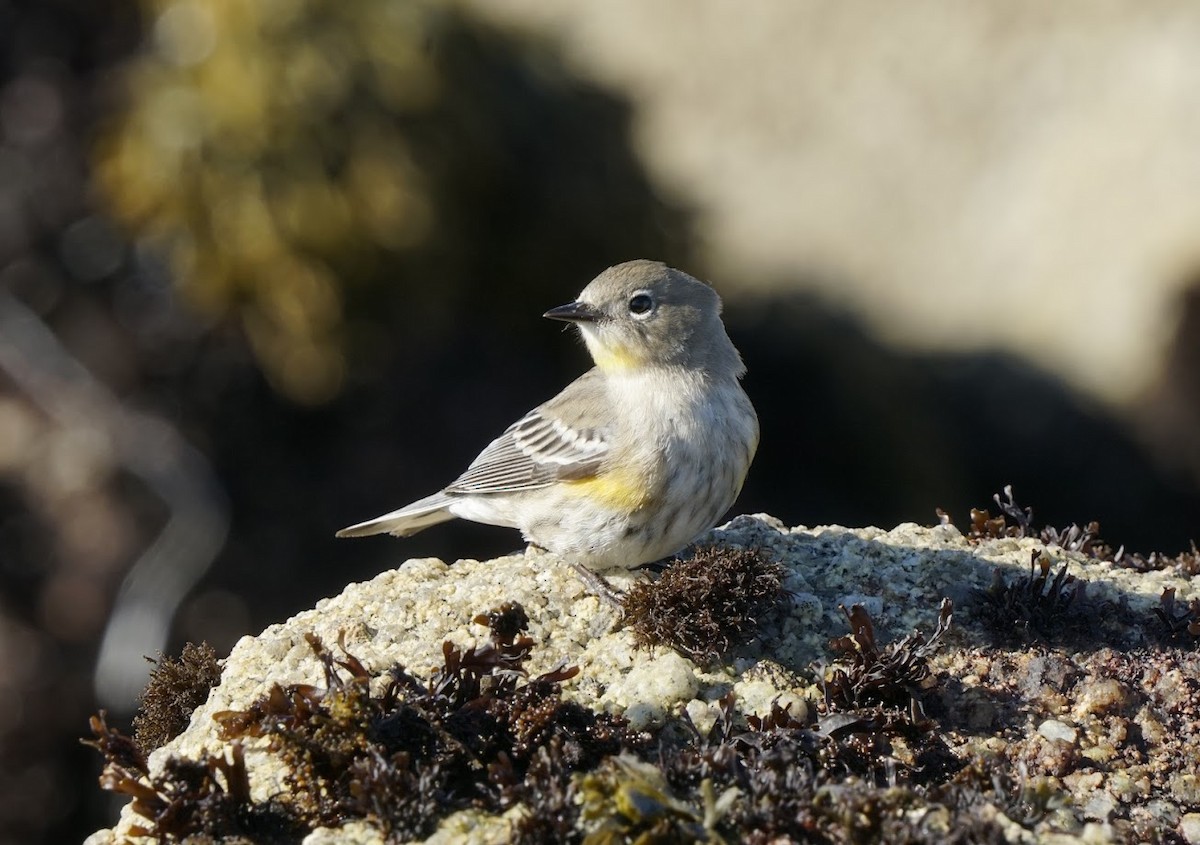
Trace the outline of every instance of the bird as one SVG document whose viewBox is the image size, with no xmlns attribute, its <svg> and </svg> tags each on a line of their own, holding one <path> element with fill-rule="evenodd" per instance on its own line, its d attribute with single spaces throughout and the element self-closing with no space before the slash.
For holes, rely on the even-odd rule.
<svg viewBox="0 0 1200 845">
<path fill-rule="evenodd" d="M 585 286 L 573 302 L 545 311 L 544 317 L 576 326 L 595 365 L 548 401 L 528 412 L 488 445 L 457 479 L 440 491 L 378 517 L 339 530 L 339 538 L 387 533 L 403 538 L 453 518 L 519 529 L 526 542 L 570 562 L 582 575 L 613 569 L 631 569 L 674 556 L 714 525 L 738 497 L 759 443 L 759 422 L 753 406 L 740 383 L 746 369 L 721 320 L 722 302 L 712 286 L 654 260 L 633 260 L 610 267 Z"/>
</svg>

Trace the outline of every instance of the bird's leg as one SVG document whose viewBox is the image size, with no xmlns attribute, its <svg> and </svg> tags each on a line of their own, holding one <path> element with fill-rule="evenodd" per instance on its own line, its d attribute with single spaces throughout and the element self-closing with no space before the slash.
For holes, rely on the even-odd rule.
<svg viewBox="0 0 1200 845">
<path fill-rule="evenodd" d="M 565 561 L 569 563 L 584 584 L 588 591 L 595 595 L 607 604 L 620 610 L 623 606 L 624 592 L 616 588 L 606 579 L 593 570 L 589 569 L 578 563 Z M 536 543 L 528 542 L 526 552 L 532 551 L 541 554 L 553 555 L 553 553 Z"/>
<path fill-rule="evenodd" d="M 573 562 L 570 564 L 589 590 L 602 600 L 619 609 L 623 606 L 624 592 L 612 586 L 604 577 L 580 564 Z"/>
</svg>

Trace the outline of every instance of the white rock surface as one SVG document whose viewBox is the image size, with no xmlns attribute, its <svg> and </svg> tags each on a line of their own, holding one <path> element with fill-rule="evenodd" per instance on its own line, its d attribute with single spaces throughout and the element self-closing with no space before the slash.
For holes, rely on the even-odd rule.
<svg viewBox="0 0 1200 845">
<path fill-rule="evenodd" d="M 880 643 L 919 628 L 929 633 L 935 626 L 939 599 L 948 594 L 961 609 L 973 588 L 987 587 L 994 565 L 1017 575 L 1027 574 L 1032 550 L 1042 547 L 1037 541 L 1005 539 L 969 546 L 955 527 L 902 525 L 891 531 L 829 527 L 788 529 L 769 516 L 739 517 L 703 541 L 762 548 L 786 566 L 788 587 L 803 597 L 718 668 L 708 671 L 667 649 L 637 649 L 631 632 L 619 626 L 616 610 L 588 594 L 569 566 L 535 551 L 487 561 L 463 560 L 451 565 L 435 559 L 410 560 L 368 582 L 359 583 L 255 637 L 243 637 L 226 660 L 221 683 L 195 712 L 187 730 L 150 757 L 153 771 L 170 755 L 194 758 L 223 749 L 212 716 L 221 710 L 244 709 L 276 683 L 324 684 L 322 668 L 303 636 L 314 632 L 332 647 L 344 633 L 346 648 L 370 669 L 383 670 L 397 663 L 423 678 L 441 663 L 441 645 L 446 639 L 463 646 L 486 639 L 487 630 L 470 619 L 506 601 L 519 601 L 527 611 L 536 645 L 527 668 L 537 675 L 564 660 L 581 671 L 564 685 L 564 693 L 594 708 L 624 713 L 639 724 L 651 724 L 684 707 L 699 724 L 711 724 L 714 703 L 732 689 L 743 712 L 766 713 L 775 698 L 801 716 L 806 701 L 819 699 L 819 692 L 803 680 L 814 661 L 828 657 L 827 641 L 848 632 L 837 603 L 845 596 L 877 596 L 879 612 L 873 615 Z M 1199 587 L 1161 573 L 1141 574 L 1091 561 L 1087 563 L 1091 599 L 1123 597 L 1133 611 L 1148 613 L 1167 581 L 1174 585 L 1185 602 Z M 249 747 L 247 757 L 253 796 L 260 800 L 287 789 L 287 774 L 271 756 Z M 358 824 L 351 831 L 315 832 L 307 842 L 376 842 L 374 831 Z M 479 823 L 458 815 L 444 821 L 434 841 L 458 841 L 459 832 Z M 1049 554 L 1082 575 L 1080 560 L 1054 548 Z M 640 574 L 614 574 L 614 586 L 627 588 Z M 91 837 L 90 845 L 112 842 L 110 830 Z M 489 841 L 492 819 L 473 841 Z M 131 821 L 127 809 L 115 831 L 122 833 Z M 1042 732 L 1057 737 L 1063 732 L 1043 722 Z"/>
</svg>

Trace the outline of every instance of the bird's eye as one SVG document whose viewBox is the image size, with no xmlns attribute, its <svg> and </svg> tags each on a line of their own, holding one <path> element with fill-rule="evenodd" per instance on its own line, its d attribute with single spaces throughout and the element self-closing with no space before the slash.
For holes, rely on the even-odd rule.
<svg viewBox="0 0 1200 845">
<path fill-rule="evenodd" d="M 648 294 L 640 293 L 633 296 L 629 302 L 629 309 L 632 314 L 637 315 L 645 315 L 653 308 L 653 300 Z"/>
</svg>

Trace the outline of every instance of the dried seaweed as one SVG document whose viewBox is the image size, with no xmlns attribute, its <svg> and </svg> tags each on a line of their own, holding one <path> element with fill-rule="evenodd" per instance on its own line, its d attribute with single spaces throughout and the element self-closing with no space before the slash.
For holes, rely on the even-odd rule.
<svg viewBox="0 0 1200 845">
<path fill-rule="evenodd" d="M 1035 529 L 1033 522 L 1033 508 L 1022 507 L 1016 503 L 1011 485 L 1006 485 L 1002 494 L 992 495 L 1000 514 L 993 517 L 989 510 L 972 508 L 970 512 L 970 526 L 964 535 L 972 543 L 1001 538 L 1036 538 L 1047 546 L 1055 546 L 1080 553 L 1090 558 L 1113 563 L 1120 566 L 1142 572 L 1177 568 L 1182 577 L 1191 577 L 1200 573 L 1200 553 L 1194 541 L 1190 545 L 1190 550 L 1174 555 L 1157 552 L 1146 554 L 1127 551 L 1123 546 L 1115 548 L 1101 538 L 1100 522 L 1090 520 L 1082 526 L 1073 523 L 1062 529 L 1051 526 Z M 952 517 L 941 508 L 936 508 L 940 524 L 954 524 Z"/>
<path fill-rule="evenodd" d="M 1078 634 L 1085 629 L 1091 630 L 1093 626 L 1088 626 L 1089 611 L 1095 610 L 1086 601 L 1086 582 L 1070 574 L 1064 562 L 1052 576 L 1052 560 L 1044 551 L 1031 552 L 1030 575 L 1007 580 L 999 567 L 993 570 L 992 582 L 986 590 L 976 590 L 972 613 L 1001 643 L 1023 643 L 1032 641 L 1060 639 Z"/>
<path fill-rule="evenodd" d="M 666 644 L 701 664 L 710 664 L 734 647 L 751 639 L 757 630 L 759 621 L 779 606 L 784 594 L 782 586 L 783 568 L 757 550 L 700 546 L 689 558 L 676 562 L 666 569 L 657 581 L 637 583 L 627 594 L 623 605 L 626 619 L 640 645 Z"/>
<path fill-rule="evenodd" d="M 765 716 L 739 716 L 732 693 L 721 698 L 713 724 L 703 733 L 683 713 L 653 736 L 628 730 L 623 721 L 562 700 L 558 687 L 574 670 L 560 668 L 531 679 L 523 667 L 533 645 L 522 609 L 510 605 L 477 617 L 492 628 L 489 640 L 473 649 L 444 645 L 442 667 L 425 681 L 397 666 L 378 674 L 341 646 L 336 654 L 313 636 L 308 640 L 324 667 L 324 685 L 277 686 L 246 710 L 221 713 L 218 720 L 230 745 L 226 756 L 195 761 L 172 759 L 152 778 L 138 746 L 96 717 L 92 743 L 107 759 L 102 786 L 130 797 L 143 820 L 137 831 L 164 841 L 294 843 L 314 828 L 365 819 L 394 842 L 427 836 L 448 813 L 469 808 L 494 814 L 520 807 L 512 818 L 512 842 L 788 842 L 1002 842 L 1001 812 L 1029 825 L 1038 818 L 1038 792 L 1016 789 L 1007 773 L 973 779 L 955 774 L 964 764 L 953 759 L 915 704 L 935 683 L 926 660 L 951 625 L 951 606 L 944 601 L 935 632 L 880 645 L 868 615 L 858 607 L 846 612 L 853 632 L 833 643 L 840 662 L 826 682 L 826 702 L 798 716 L 777 702 Z M 241 742 L 260 742 L 289 768 L 291 790 L 277 801 L 252 802 Z M 906 736 L 909 763 L 896 759 L 891 742 Z"/>
<path fill-rule="evenodd" d="M 196 645 L 190 642 L 185 644 L 179 658 L 172 658 L 161 655 L 139 700 L 139 710 L 133 721 L 135 740 L 144 753 L 149 753 L 181 733 L 187 725 L 194 710 L 206 700 L 209 692 L 220 680 L 221 668 L 214 649 L 207 643 Z"/>
<path fill-rule="evenodd" d="M 877 644 L 871 615 L 859 604 L 848 610 L 841 608 L 851 627 L 851 634 L 831 641 L 831 648 L 848 662 L 848 669 L 835 668 L 824 683 L 824 702 L 828 712 L 846 712 L 877 705 L 910 708 L 923 692 L 937 683 L 930 671 L 927 658 L 939 647 L 939 642 L 953 624 L 953 603 L 947 598 L 942 599 L 936 628 L 928 638 L 916 632 L 882 648 Z"/>
<path fill-rule="evenodd" d="M 101 786 L 132 796 L 134 811 L 146 819 L 140 830 L 168 841 L 196 834 L 214 838 L 248 836 L 279 842 L 319 826 L 337 826 L 351 819 L 368 819 L 395 840 L 427 836 L 448 813 L 471 807 L 498 812 L 518 803 L 531 807 L 529 830 L 573 825 L 571 774 L 596 768 L 602 760 L 625 750 L 643 750 L 649 738 L 628 729 L 623 719 L 562 700 L 560 685 L 578 670 L 560 667 L 530 679 L 524 665 L 535 643 L 524 632 L 529 623 L 522 608 L 510 604 L 478 617 L 492 628 L 487 643 L 465 648 L 443 644 L 443 665 L 424 683 L 397 665 L 386 673 L 375 673 L 347 650 L 341 637 L 337 656 L 311 633 L 306 638 L 323 665 L 325 685 L 277 685 L 246 709 L 214 714 L 222 738 L 230 743 L 232 757 L 193 761 L 171 758 L 160 776 L 148 781 L 145 760 L 137 745 L 96 718 L 92 743 L 107 759 Z M 259 739 L 288 769 L 291 789 L 286 803 L 251 803 L 240 742 Z"/>
<path fill-rule="evenodd" d="M 582 778 L 579 789 L 582 801 L 581 822 L 586 832 L 584 845 L 600 845 L 612 842 L 660 842 L 717 843 L 727 841 L 716 830 L 738 796 L 738 789 L 730 786 L 717 797 L 710 779 L 703 779 L 692 797 L 699 800 L 690 801 L 673 794 L 661 769 L 630 755 L 618 755 L 606 760 L 604 766 Z"/>
<path fill-rule="evenodd" d="M 1176 601 L 1176 590 L 1172 587 L 1166 587 L 1160 597 L 1160 606 L 1152 610 L 1162 624 L 1165 639 L 1172 642 L 1189 641 L 1196 642 L 1196 638 L 1200 638 L 1200 598 L 1194 598 L 1185 605 Z"/>
<path fill-rule="evenodd" d="M 252 802 L 242 746 L 238 743 L 231 744 L 227 755 L 211 755 L 198 762 L 175 757 L 168 759 L 158 774 L 150 777 L 145 760 L 133 741 L 108 726 L 102 713 L 90 720 L 94 739 L 85 743 L 98 749 L 105 758 L 105 766 L 99 781 L 102 789 L 131 797 L 131 810 L 146 822 L 129 827 L 131 835 L 152 837 L 164 842 L 246 840 L 265 845 L 299 842 L 306 828 L 288 807 L 275 801 Z"/>
</svg>

